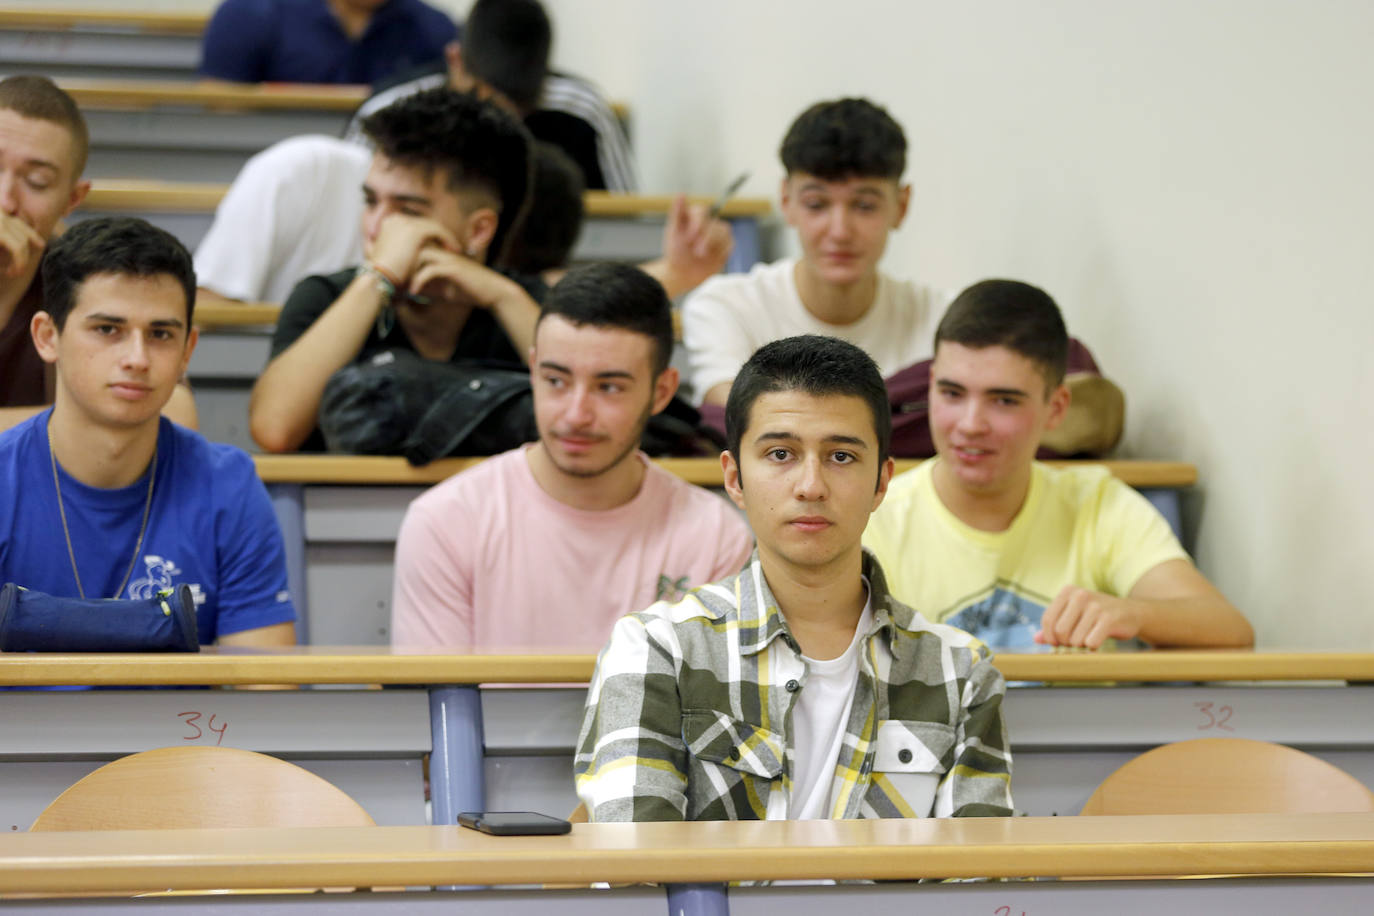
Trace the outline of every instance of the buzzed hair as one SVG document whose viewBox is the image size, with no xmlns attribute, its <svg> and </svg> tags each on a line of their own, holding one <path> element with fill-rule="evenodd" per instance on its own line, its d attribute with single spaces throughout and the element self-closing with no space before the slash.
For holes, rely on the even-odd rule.
<svg viewBox="0 0 1374 916">
<path fill-rule="evenodd" d="M 87 161 L 89 146 L 89 134 L 85 120 L 72 97 L 43 75 L 13 75 L 0 81 L 0 110 L 10 110 L 26 118 L 54 123 L 66 129 L 70 136 L 73 171 L 71 178 L 74 182 L 83 172 Z"/>
<path fill-rule="evenodd" d="M 572 268 L 552 289 L 542 306 L 536 325 L 550 315 L 560 316 L 574 325 L 628 330 L 646 336 L 652 344 L 651 365 L 655 378 L 668 368 L 673 348 L 673 329 L 670 302 L 660 282 L 634 265 L 614 263 L 591 263 Z"/>
<path fill-rule="evenodd" d="M 1003 279 L 988 279 L 968 287 L 951 303 L 936 330 L 935 349 L 944 341 L 975 349 L 1001 346 L 1030 360 L 1046 379 L 1046 397 L 1062 382 L 1066 372 L 1069 346 L 1067 330 L 1058 306 L 1046 292 L 1025 282 Z"/>
</svg>

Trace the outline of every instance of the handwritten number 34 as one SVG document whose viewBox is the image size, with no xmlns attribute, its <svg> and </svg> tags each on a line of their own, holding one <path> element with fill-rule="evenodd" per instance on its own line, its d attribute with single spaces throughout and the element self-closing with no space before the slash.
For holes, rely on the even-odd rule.
<svg viewBox="0 0 1374 916">
<path fill-rule="evenodd" d="M 1214 704 L 1210 702 L 1200 701 L 1193 704 L 1205 717 L 1206 721 L 1197 726 L 1197 730 L 1217 729 L 1234 732 L 1234 728 L 1226 723 L 1231 719 L 1234 711 L 1229 705 L 1223 705 L 1215 708 L 1215 713 L 1213 712 Z"/>
<path fill-rule="evenodd" d="M 178 713 L 178 717 L 183 718 L 188 728 L 194 730 L 193 734 L 189 733 L 183 736 L 183 740 L 194 741 L 201 739 L 205 730 L 195 723 L 204 717 L 200 712 L 191 711 Z M 217 747 L 222 744 L 224 734 L 227 729 L 227 720 L 217 727 L 215 714 L 211 714 L 206 724 L 206 729 L 218 735 L 216 742 Z"/>
</svg>

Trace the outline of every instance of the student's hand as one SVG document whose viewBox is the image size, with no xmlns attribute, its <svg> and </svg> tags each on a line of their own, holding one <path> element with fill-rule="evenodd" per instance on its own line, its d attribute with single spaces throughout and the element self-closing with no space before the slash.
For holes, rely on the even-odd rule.
<svg viewBox="0 0 1374 916">
<path fill-rule="evenodd" d="M 1099 648 L 1107 638 L 1127 639 L 1138 636 L 1143 626 L 1138 602 L 1114 597 L 1072 585 L 1066 585 L 1044 611 L 1041 629 L 1035 636 L 1036 643 L 1060 646 Z"/>
<path fill-rule="evenodd" d="M 457 252 L 461 247 L 457 239 L 449 230 L 433 219 L 397 213 L 392 213 L 383 220 L 369 250 L 369 262 L 405 285 L 414 286 L 412 276 L 419 266 L 419 254 L 430 247 Z"/>
<path fill-rule="evenodd" d="M 733 238 L 728 224 L 717 218 L 711 218 L 705 205 L 688 205 L 684 195 L 680 194 L 673 199 L 665 226 L 662 251 L 666 267 L 664 284 L 670 296 L 675 298 L 689 291 L 723 269 L 733 246 Z"/>
<path fill-rule="evenodd" d="M 408 287 L 410 293 L 426 297 L 436 304 L 465 302 L 483 308 L 492 309 L 519 287 L 514 281 L 476 261 L 437 245 L 429 245 L 418 252 Z"/>
<path fill-rule="evenodd" d="M 39 256 L 45 246 L 45 241 L 38 232 L 18 217 L 0 212 L 0 272 L 3 276 L 13 278 L 23 273 L 34 258 Z"/>
</svg>

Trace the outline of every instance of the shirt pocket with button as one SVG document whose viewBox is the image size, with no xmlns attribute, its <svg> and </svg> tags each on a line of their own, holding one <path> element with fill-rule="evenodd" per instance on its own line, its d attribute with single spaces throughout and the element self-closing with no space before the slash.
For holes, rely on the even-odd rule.
<svg viewBox="0 0 1374 916">
<path fill-rule="evenodd" d="M 930 816 L 937 788 L 947 769 L 945 761 L 951 752 L 955 739 L 954 727 L 938 722 L 903 720 L 889 720 L 879 724 L 873 763 L 873 779 L 880 797 L 871 799 L 877 816 Z"/>
<path fill-rule="evenodd" d="M 772 785 L 782 777 L 785 743 L 781 735 L 760 726 L 715 710 L 687 709 L 682 714 L 683 737 L 689 756 L 689 819 L 763 819 Z"/>
</svg>

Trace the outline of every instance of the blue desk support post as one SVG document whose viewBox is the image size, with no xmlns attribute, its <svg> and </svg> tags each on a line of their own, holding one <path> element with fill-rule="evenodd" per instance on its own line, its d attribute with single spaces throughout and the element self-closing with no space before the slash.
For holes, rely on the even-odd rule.
<svg viewBox="0 0 1374 916">
<path fill-rule="evenodd" d="M 725 267 L 725 273 L 740 273 L 747 272 L 762 259 L 760 230 L 757 219 L 750 217 L 729 220 L 733 238 L 733 247 Z"/>
<path fill-rule="evenodd" d="M 667 884 L 668 916 L 728 916 L 729 910 L 726 884 Z"/>
<path fill-rule="evenodd" d="M 467 811 L 481 811 L 485 809 L 485 787 L 483 765 L 484 750 L 482 709 L 479 688 L 472 686 L 432 686 L 429 691 L 432 743 L 430 764 L 431 820 L 434 825 L 455 825 L 457 813 Z"/>
<path fill-rule="evenodd" d="M 309 609 L 305 559 L 306 544 L 303 503 L 304 486 L 300 484 L 273 483 L 266 485 L 283 538 L 288 578 L 288 585 L 297 614 L 296 631 L 298 645 L 309 645 Z"/>
</svg>

